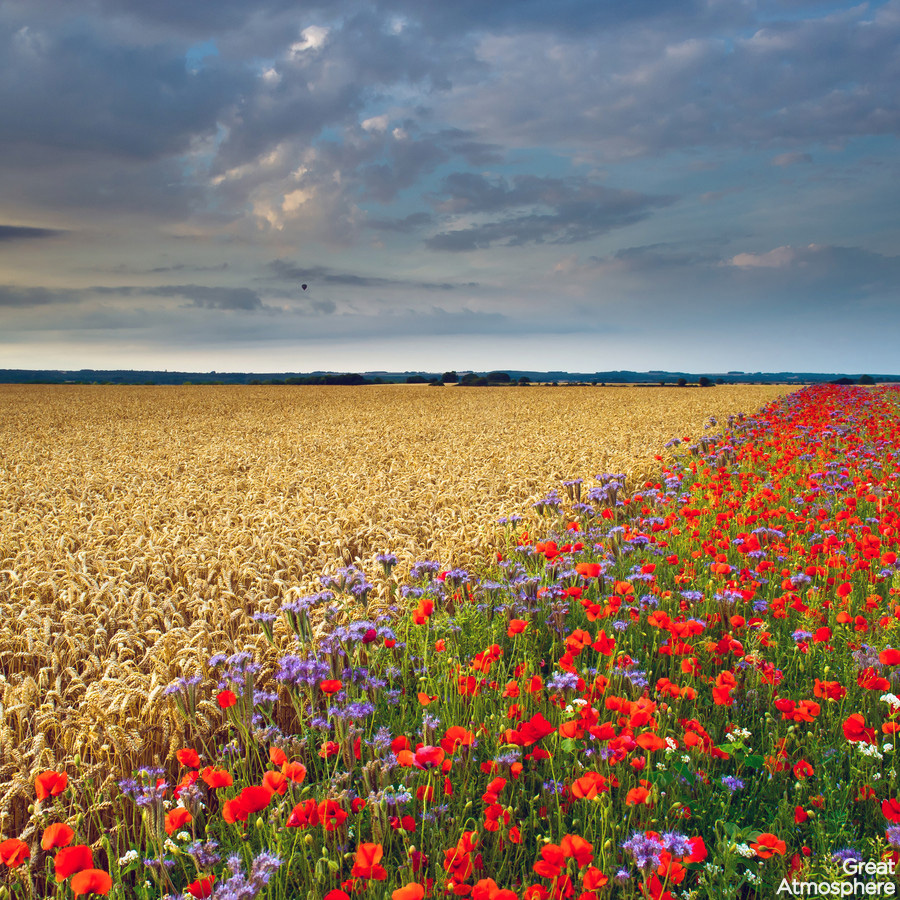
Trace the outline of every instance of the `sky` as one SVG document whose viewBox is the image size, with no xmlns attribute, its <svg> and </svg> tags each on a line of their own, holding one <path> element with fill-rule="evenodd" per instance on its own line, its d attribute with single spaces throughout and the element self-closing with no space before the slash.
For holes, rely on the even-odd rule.
<svg viewBox="0 0 900 900">
<path fill-rule="evenodd" d="M 285 372 L 466 369 L 876 372 L 900 374 L 900 0 L 862 3 L 768 0 L 284 0 L 5 0 L 0 6 L 0 368 Z"/>
</svg>

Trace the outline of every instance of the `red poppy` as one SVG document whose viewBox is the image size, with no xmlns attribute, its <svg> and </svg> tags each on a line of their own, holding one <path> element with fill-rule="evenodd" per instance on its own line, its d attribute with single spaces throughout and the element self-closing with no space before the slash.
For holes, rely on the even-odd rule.
<svg viewBox="0 0 900 900">
<path fill-rule="evenodd" d="M 699 836 L 688 839 L 693 851 L 687 856 L 682 858 L 685 863 L 696 863 L 701 862 L 708 857 L 708 851 L 702 837 Z"/>
<path fill-rule="evenodd" d="M 188 809 L 181 807 L 176 807 L 168 812 L 165 817 L 165 829 L 167 834 L 170 835 L 185 825 L 192 821 L 192 815 Z"/>
<path fill-rule="evenodd" d="M 858 713 L 853 713 L 843 723 L 843 732 L 846 738 L 852 742 L 861 742 L 874 743 L 874 729 L 865 727 L 865 721 L 862 715 Z"/>
<path fill-rule="evenodd" d="M 216 876 L 212 874 L 204 878 L 199 879 L 187 885 L 186 890 L 191 896 L 200 900 L 211 897 Z"/>
<path fill-rule="evenodd" d="M 26 843 L 16 838 L 11 838 L 0 843 L 0 861 L 9 868 L 15 868 L 30 857 L 30 849 Z"/>
<path fill-rule="evenodd" d="M 881 809 L 883 814 L 888 821 L 895 822 L 900 822 L 900 801 L 893 799 L 887 799 L 883 801 Z"/>
<path fill-rule="evenodd" d="M 343 685 L 341 681 L 337 679 L 330 679 L 321 682 L 319 686 L 322 692 L 327 695 L 331 695 L 337 693 L 342 689 Z"/>
<path fill-rule="evenodd" d="M 263 786 L 248 786 L 241 791 L 239 798 L 242 804 L 250 814 L 258 812 L 268 806 L 272 798 L 273 794 L 269 789 Z"/>
<path fill-rule="evenodd" d="M 66 790 L 68 778 L 66 773 L 49 770 L 41 773 L 35 778 L 35 791 L 38 801 L 43 800 L 50 796 L 55 796 L 60 794 Z"/>
<path fill-rule="evenodd" d="M 283 767 L 288 761 L 287 755 L 280 747 L 269 747 L 269 758 L 272 763 L 273 764 L 279 767 Z"/>
<path fill-rule="evenodd" d="M 766 859 L 776 854 L 784 855 L 786 851 L 786 844 L 775 835 L 771 833 L 761 833 L 756 842 L 752 842 L 750 846 L 757 854 L 761 858 Z"/>
<path fill-rule="evenodd" d="M 534 872 L 542 877 L 549 878 L 555 878 L 562 872 L 566 862 L 566 857 L 561 847 L 554 844 L 546 844 L 541 849 L 541 859 L 534 863 L 532 867 Z"/>
<path fill-rule="evenodd" d="M 363 843 L 358 846 L 351 872 L 351 876 L 367 879 L 371 879 L 379 881 L 386 879 L 387 875 L 386 871 L 380 864 L 383 854 L 383 849 L 381 843 Z"/>
<path fill-rule="evenodd" d="M 593 860 L 593 845 L 581 836 L 568 834 L 563 837 L 560 843 L 561 850 L 567 858 L 574 858 L 578 867 L 581 868 L 589 865 Z"/>
<path fill-rule="evenodd" d="M 199 756 L 195 750 L 187 748 L 183 748 L 176 752 L 176 757 L 180 764 L 189 768 L 199 768 L 200 764 Z"/>
<path fill-rule="evenodd" d="M 273 794 L 278 793 L 281 797 L 286 793 L 288 780 L 284 773 L 270 770 L 264 773 L 263 780 L 263 787 Z"/>
<path fill-rule="evenodd" d="M 335 831 L 346 820 L 348 813 L 334 800 L 328 799 L 319 803 L 318 808 L 318 816 L 323 826 L 326 831 Z"/>
<path fill-rule="evenodd" d="M 222 816 L 225 822 L 229 824 L 234 824 L 247 821 L 249 814 L 247 810 L 241 802 L 240 797 L 236 797 L 225 801 L 222 807 Z"/>
<path fill-rule="evenodd" d="M 223 690 L 217 694 L 217 703 L 223 710 L 234 706 L 237 702 L 237 696 L 232 690 Z"/>
<path fill-rule="evenodd" d="M 67 825 L 62 823 L 54 823 L 44 829 L 42 836 L 41 845 L 44 850 L 48 851 L 54 849 L 68 846 L 74 838 L 74 830 Z"/>
<path fill-rule="evenodd" d="M 103 870 L 90 868 L 79 871 L 73 878 L 70 883 L 74 896 L 94 893 L 106 896 L 112 888 L 112 880 L 109 874 Z"/>
<path fill-rule="evenodd" d="M 422 885 L 415 883 L 408 883 L 408 884 L 393 891 L 391 895 L 392 900 L 421 900 L 425 895 L 425 891 Z"/>
<path fill-rule="evenodd" d="M 302 783 L 305 779 L 307 773 L 307 769 L 302 763 L 296 762 L 285 762 L 282 766 L 282 772 L 287 779 L 297 784 Z"/>
<path fill-rule="evenodd" d="M 414 767 L 421 769 L 430 769 L 441 765 L 445 757 L 445 752 L 441 747 L 429 746 L 423 746 L 415 751 L 413 762 Z"/>
<path fill-rule="evenodd" d="M 315 799 L 309 799 L 296 805 L 292 811 L 286 822 L 287 827 L 305 828 L 319 823 L 318 807 Z"/>
<path fill-rule="evenodd" d="M 650 793 L 645 787 L 637 787 L 628 791 L 626 795 L 626 805 L 637 805 L 644 804 L 651 805 L 649 802 Z"/>
<path fill-rule="evenodd" d="M 210 766 L 203 769 L 200 774 L 205 783 L 212 789 L 231 786 L 233 782 L 232 776 L 226 770 L 214 768 Z"/>
<path fill-rule="evenodd" d="M 91 870 L 93 866 L 93 858 L 91 849 L 85 845 L 77 845 L 60 850 L 54 858 L 54 869 L 57 882 L 61 882 L 70 876 L 83 870 Z"/>
</svg>

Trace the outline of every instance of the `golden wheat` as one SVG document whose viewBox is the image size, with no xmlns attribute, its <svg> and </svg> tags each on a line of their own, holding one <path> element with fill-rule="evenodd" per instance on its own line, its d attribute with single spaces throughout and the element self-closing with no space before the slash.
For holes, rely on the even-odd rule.
<svg viewBox="0 0 900 900">
<path fill-rule="evenodd" d="M 670 437 L 701 433 L 708 417 L 753 410 L 786 390 L 778 387 L 722 387 L 707 389 L 586 387 L 477 389 L 386 386 L 358 388 L 1 386 L 0 402 L 0 833 L 16 834 L 25 826 L 35 772 L 79 764 L 102 779 L 167 759 L 185 737 L 162 692 L 174 678 L 201 672 L 210 654 L 250 648 L 271 663 L 274 653 L 249 615 L 277 609 L 288 598 L 316 589 L 319 574 L 356 561 L 373 574 L 372 557 L 379 550 L 397 554 L 400 576 L 415 559 L 439 559 L 444 565 L 469 566 L 496 540 L 494 523 L 501 514 L 528 513 L 532 502 L 567 478 L 625 471 L 633 480 L 655 469 L 653 457 Z M 199 710 L 200 725 L 212 731 L 221 716 L 208 700 Z M 387 603 L 383 582 L 371 598 L 369 612 Z M 275 637 L 288 647 L 283 629 Z"/>
</svg>

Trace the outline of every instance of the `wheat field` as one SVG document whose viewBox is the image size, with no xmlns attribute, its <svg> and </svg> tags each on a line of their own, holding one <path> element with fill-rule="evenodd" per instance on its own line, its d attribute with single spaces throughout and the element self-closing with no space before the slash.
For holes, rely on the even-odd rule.
<svg viewBox="0 0 900 900">
<path fill-rule="evenodd" d="M 251 649 L 271 663 L 276 653 L 249 615 L 278 609 L 286 600 L 318 589 L 318 575 L 354 561 L 376 582 L 366 613 L 387 605 L 385 582 L 375 580 L 374 553 L 387 550 L 397 555 L 399 577 L 419 558 L 467 568 L 497 543 L 499 516 L 530 513 L 531 503 L 569 478 L 624 471 L 634 484 L 659 467 L 653 458 L 672 436 L 700 436 L 709 417 L 754 410 L 789 389 L 775 386 L 720 386 L 713 389 L 611 387 L 433 388 L 424 386 L 320 387 L 137 387 L 5 385 L 0 394 L 0 832 L 16 834 L 25 826 L 35 772 L 79 765 L 108 779 L 170 758 L 185 736 L 162 691 L 174 679 L 203 671 L 212 653 Z M 199 713 L 212 731 L 217 711 L 205 705 Z"/>
</svg>

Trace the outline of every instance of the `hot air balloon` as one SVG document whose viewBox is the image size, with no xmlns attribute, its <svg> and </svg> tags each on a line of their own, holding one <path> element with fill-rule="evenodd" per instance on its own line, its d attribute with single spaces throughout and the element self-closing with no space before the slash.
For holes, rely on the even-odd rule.
<svg viewBox="0 0 900 900">
<path fill-rule="evenodd" d="M 308 285 L 304 283 L 304 284 L 301 285 L 302 290 L 305 291 L 307 290 Z"/>
</svg>

